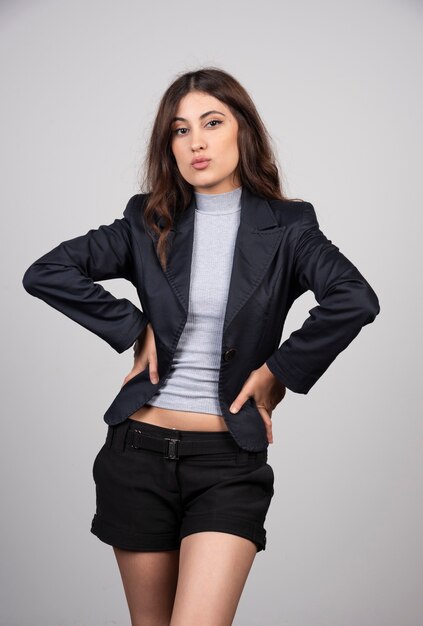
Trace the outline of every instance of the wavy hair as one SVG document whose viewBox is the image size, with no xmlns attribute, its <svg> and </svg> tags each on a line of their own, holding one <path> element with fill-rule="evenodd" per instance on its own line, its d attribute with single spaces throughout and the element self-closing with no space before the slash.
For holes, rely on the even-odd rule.
<svg viewBox="0 0 423 626">
<path fill-rule="evenodd" d="M 140 186 L 142 192 L 147 194 L 142 217 L 144 224 L 151 234 L 158 236 L 156 250 L 162 268 L 166 270 L 168 249 L 167 235 L 173 226 L 173 221 L 190 203 L 193 193 L 193 187 L 181 175 L 171 148 L 172 131 L 171 125 L 181 99 L 190 92 L 197 91 L 210 94 L 225 104 L 230 110 L 238 122 L 237 142 L 240 158 L 235 172 L 242 184 L 254 193 L 267 199 L 289 200 L 283 191 L 275 156 L 271 146 L 271 139 L 251 98 L 244 87 L 231 75 L 225 71 L 216 67 L 206 67 L 193 71 L 189 71 L 177 76 L 164 93 L 160 101 L 149 141 L 143 167 L 144 176 Z M 161 228 L 156 222 L 160 218 Z"/>
</svg>

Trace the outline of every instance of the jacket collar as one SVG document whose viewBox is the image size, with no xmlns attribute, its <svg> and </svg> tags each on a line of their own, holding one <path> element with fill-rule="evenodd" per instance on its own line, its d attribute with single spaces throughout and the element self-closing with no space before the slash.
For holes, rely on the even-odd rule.
<svg viewBox="0 0 423 626">
<path fill-rule="evenodd" d="M 225 331 L 238 312 L 242 308 L 264 276 L 279 246 L 286 226 L 280 226 L 268 201 L 242 186 L 240 221 L 236 237 L 226 310 L 223 329 Z M 188 310 L 193 244 L 195 210 L 196 204 L 194 192 L 188 206 L 176 219 L 173 227 L 168 234 L 170 249 L 167 268 L 165 274 L 176 296 L 188 315 Z"/>
<path fill-rule="evenodd" d="M 268 201 L 255 194 L 243 186 L 241 196 L 241 214 L 240 221 L 243 227 L 245 226 L 251 229 L 265 229 L 278 226 L 276 219 Z M 192 198 L 188 206 L 176 220 L 174 230 L 178 231 L 193 227 L 195 211 L 197 206 L 194 192 Z"/>
</svg>

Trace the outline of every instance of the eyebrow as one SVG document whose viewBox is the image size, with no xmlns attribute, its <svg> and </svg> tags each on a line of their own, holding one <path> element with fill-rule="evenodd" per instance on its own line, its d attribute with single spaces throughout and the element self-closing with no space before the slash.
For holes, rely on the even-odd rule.
<svg viewBox="0 0 423 626">
<path fill-rule="evenodd" d="M 204 118 L 210 114 L 217 114 L 225 116 L 225 114 L 216 110 L 211 110 L 204 113 L 199 116 L 199 119 L 203 119 Z M 185 118 L 181 117 L 177 116 L 179 117 L 175 117 L 172 119 L 172 123 L 176 121 L 183 121 L 187 122 L 188 120 Z"/>
</svg>

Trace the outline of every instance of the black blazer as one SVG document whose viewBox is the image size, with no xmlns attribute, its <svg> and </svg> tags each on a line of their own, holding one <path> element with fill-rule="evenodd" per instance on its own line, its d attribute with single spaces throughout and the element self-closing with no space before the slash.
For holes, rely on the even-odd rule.
<svg viewBox="0 0 423 626">
<path fill-rule="evenodd" d="M 306 394 L 334 360 L 358 334 L 363 326 L 373 321 L 380 310 L 379 301 L 373 289 L 358 270 L 320 230 L 313 205 L 309 202 L 266 200 L 242 186 L 241 213 L 234 254 L 226 311 L 224 319 L 218 391 L 222 415 L 235 441 L 245 450 L 259 451 L 269 447 L 264 424 L 253 398 L 249 399 L 238 413 L 232 414 L 229 409 L 251 371 L 266 362 L 273 374 L 293 392 Z M 127 382 L 119 391 L 104 415 L 104 421 L 111 426 L 120 423 L 146 403 L 164 383 L 169 374 L 175 350 L 187 319 L 194 226 L 195 195 L 186 210 L 177 216 L 169 236 L 172 244 L 166 273 L 162 270 L 154 248 L 153 238 L 144 227 L 141 216 L 146 193 L 131 196 L 121 218 L 110 224 L 89 230 L 86 234 L 63 242 L 37 260 L 24 272 L 23 285 L 27 292 L 39 298 L 100 337 L 120 354 L 131 347 L 148 322 L 153 326 L 158 358 L 159 383 L 150 382 L 148 367 Z M 312 308 L 302 326 L 279 346 L 287 313 L 295 299 L 308 290 L 312 290 L 319 305 Z M 94 281 L 118 278 L 128 279 L 136 288 L 143 311 L 125 298 L 117 298 Z"/>
</svg>

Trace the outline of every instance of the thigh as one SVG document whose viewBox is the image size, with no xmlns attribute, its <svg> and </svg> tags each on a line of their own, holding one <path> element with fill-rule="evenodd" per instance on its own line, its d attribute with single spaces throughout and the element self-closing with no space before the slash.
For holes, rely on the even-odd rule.
<svg viewBox="0 0 423 626">
<path fill-rule="evenodd" d="M 204 531 L 195 533 L 185 537 L 181 542 L 180 555 L 179 577 L 170 626 L 230 626 L 233 622 L 236 610 L 248 575 L 257 552 L 255 544 L 247 538 L 222 532 Z"/>
<path fill-rule="evenodd" d="M 131 618 L 131 626 L 168 626 L 171 618 L 176 590 L 178 576 L 179 558 L 179 550 L 155 552 L 139 552 L 121 549 L 113 547 L 120 572 Z"/>
</svg>

